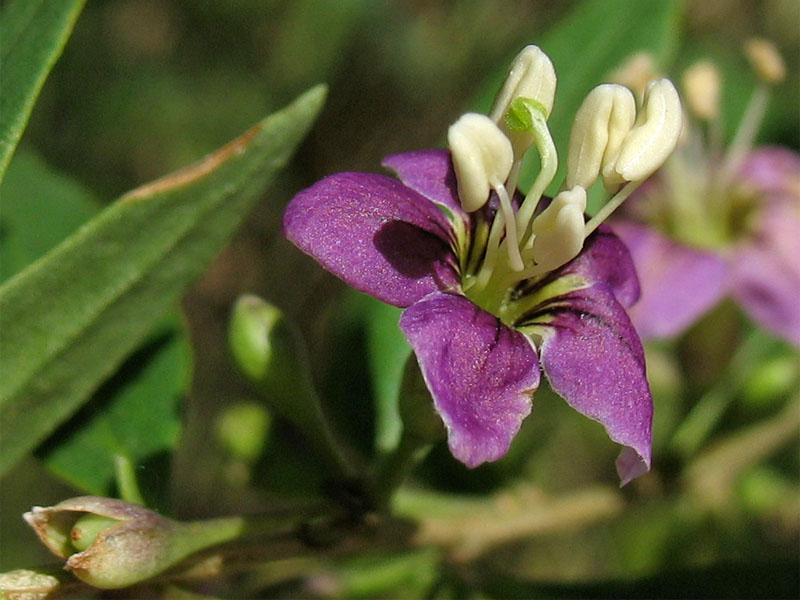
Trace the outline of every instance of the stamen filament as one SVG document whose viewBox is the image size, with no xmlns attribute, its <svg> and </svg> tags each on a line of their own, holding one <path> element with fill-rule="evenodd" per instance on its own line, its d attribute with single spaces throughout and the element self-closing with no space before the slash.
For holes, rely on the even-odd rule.
<svg viewBox="0 0 800 600">
<path fill-rule="evenodd" d="M 644 181 L 629 182 L 625 185 L 605 204 L 599 210 L 585 225 L 584 232 L 584 239 L 594 232 L 597 227 L 601 224 L 630 196 Z"/>
<path fill-rule="evenodd" d="M 546 123 L 546 117 L 538 111 L 530 110 L 535 144 L 540 156 L 540 171 L 523 202 L 517 214 L 516 220 L 517 224 L 517 234 L 523 241 L 540 199 L 545 190 L 554 179 L 558 165 L 558 159 L 555 146 Z"/>
<path fill-rule="evenodd" d="M 769 88 L 765 83 L 760 83 L 753 92 L 738 129 L 728 149 L 720 171 L 719 183 L 724 186 L 740 165 L 745 156 L 752 147 L 765 113 L 769 97 Z"/>
<path fill-rule="evenodd" d="M 506 188 L 500 183 L 493 183 L 492 186 L 496 193 L 499 199 L 505 225 L 506 237 L 502 243 L 506 246 L 511 267 L 515 271 L 521 271 L 524 267 L 518 246 L 517 235 L 517 228 L 515 223 L 514 212 Z"/>
<path fill-rule="evenodd" d="M 498 211 L 492 223 L 486 247 L 483 263 L 478 273 L 474 284 L 479 289 L 485 288 L 489 281 L 495 266 L 501 239 L 500 237 L 504 229 L 504 212 Z"/>
</svg>

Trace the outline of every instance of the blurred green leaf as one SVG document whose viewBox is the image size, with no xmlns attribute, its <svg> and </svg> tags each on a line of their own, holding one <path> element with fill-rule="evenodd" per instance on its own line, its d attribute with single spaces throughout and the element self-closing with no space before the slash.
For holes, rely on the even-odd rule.
<svg viewBox="0 0 800 600">
<path fill-rule="evenodd" d="M 9 167 L 0 189 L 0 281 L 4 281 L 14 275 L 62 241 L 97 213 L 101 207 L 87 190 L 67 177 L 53 171 L 37 155 L 21 151 L 16 154 Z"/>
<path fill-rule="evenodd" d="M 185 287 L 195 279 L 219 251 L 309 129 L 325 98 L 324 87 L 309 91 L 284 110 L 271 116 L 231 143 L 196 164 L 127 194 L 53 251 L 0 288 L 0 317 L 3 329 L 0 372 L 0 473 L 9 467 L 75 411 L 178 300 Z"/>
<path fill-rule="evenodd" d="M 2 68 L 2 93 L 0 97 L 0 181 L 24 129 L 38 94 L 49 72 L 59 55 L 86 0 L 15 0 L 4 5 L 0 14 L 0 64 Z"/>
<path fill-rule="evenodd" d="M 376 406 L 376 444 L 379 451 L 388 451 L 394 448 L 399 441 L 402 427 L 398 410 L 398 394 L 404 366 L 411 349 L 398 325 L 402 310 L 366 296 L 362 295 L 366 325 L 366 342 L 368 353 L 368 362 Z"/>
<path fill-rule="evenodd" d="M 552 60 L 558 77 L 558 84 L 553 112 L 549 120 L 549 126 L 561 159 L 558 172 L 550 189 L 551 193 L 561 186 L 565 171 L 565 161 L 570 130 L 575 113 L 586 95 L 593 87 L 600 83 L 631 54 L 642 51 L 650 52 L 662 68 L 676 41 L 679 2 L 669 0 L 660 1 L 626 0 L 587 0 L 580 3 L 557 25 L 530 42 L 541 47 Z M 481 91 L 473 104 L 479 112 L 487 112 L 507 72 L 508 64 L 504 65 Z M 523 167 L 520 180 L 523 188 L 529 187 L 538 170 L 538 162 L 528 160 Z"/>
<path fill-rule="evenodd" d="M 190 350 L 187 339 L 175 326 L 169 326 L 155 334 L 150 341 L 136 351 L 109 380 L 105 382 L 83 409 L 47 442 L 39 455 L 49 469 L 80 489 L 95 495 L 110 495 L 115 472 L 114 455 L 123 455 L 135 464 L 141 464 L 160 453 L 171 450 L 176 444 L 180 427 L 179 404 L 182 392 L 188 387 L 190 370 Z M 72 427 L 73 421 L 77 421 L 78 427 Z"/>
</svg>

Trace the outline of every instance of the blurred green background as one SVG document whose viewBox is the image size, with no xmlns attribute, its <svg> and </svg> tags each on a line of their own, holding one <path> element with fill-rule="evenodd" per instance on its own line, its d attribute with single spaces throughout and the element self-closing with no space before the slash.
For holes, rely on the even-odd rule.
<svg viewBox="0 0 800 600">
<path fill-rule="evenodd" d="M 15 161 L 39 159 L 69 178 L 100 203 L 202 157 L 317 82 L 327 82 L 331 91 L 324 112 L 297 155 L 232 243 L 188 294 L 183 303 L 193 348 L 194 377 L 183 407 L 184 431 L 170 466 L 145 472 L 143 478 L 163 478 L 173 513 L 189 518 L 263 507 L 263 488 L 274 494 L 297 492 L 290 483 L 305 478 L 310 489 L 319 478 L 320 464 L 295 432 L 286 427 L 272 431 L 264 463 L 245 475 L 216 440 L 219 414 L 254 395 L 232 367 L 226 344 L 227 319 L 234 299 L 243 292 L 256 293 L 284 309 L 308 338 L 316 376 L 342 418 L 339 424 L 363 453 L 369 453 L 377 418 L 369 398 L 381 390 L 369 375 L 398 338 L 396 330 L 370 338 L 360 319 L 373 308 L 280 237 L 280 212 L 295 192 L 324 176 L 342 170 L 378 171 L 381 158 L 387 154 L 440 145 L 447 127 L 466 109 L 486 109 L 486 93 L 522 45 L 539 41 L 578 9 L 579 3 L 542 1 L 324 0 L 269 1 L 247 0 L 92 0 L 87 4 L 38 101 Z M 558 507 L 536 494 L 564 494 L 579 514 L 553 517 L 555 526 L 531 527 L 531 535 L 474 555 L 447 554 L 444 561 L 457 581 L 471 582 L 493 596 L 526 596 L 533 592 L 518 581 L 574 582 L 577 587 L 537 588 L 544 596 L 606 596 L 668 592 L 735 597 L 738 592 L 796 590 L 796 580 L 773 581 L 797 571 L 800 499 L 797 483 L 797 352 L 749 330 L 733 307 L 724 304 L 679 345 L 655 345 L 647 352 L 657 408 L 654 472 L 619 492 L 613 490 L 613 449 L 599 427 L 572 414 L 546 389 L 537 394 L 534 413 L 506 460 L 470 473 L 437 447 L 419 472 L 419 480 L 431 488 L 475 498 L 506 488 L 511 513 L 541 511 L 543 519 Z M 662 46 L 661 67 L 673 75 L 699 56 L 717 60 L 726 75 L 725 106 L 731 129 L 753 86 L 740 46 L 751 35 L 769 36 L 782 49 L 789 65 L 789 79 L 776 93 L 760 139 L 798 149 L 798 57 L 800 53 L 800 4 L 794 0 L 720 0 L 676 5 L 669 39 Z M 49 560 L 17 516 L 31 505 L 54 502 L 75 494 L 29 459 L 4 480 L 2 487 L 2 570 Z M 712 442 L 702 438 L 688 455 L 669 443 L 679 423 L 714 382 L 739 377 L 722 391 L 723 415 L 714 425 Z M 724 330 L 736 341 L 754 338 L 739 361 L 744 373 L 731 373 L 728 354 L 710 359 L 701 342 Z M 623 57 L 631 42 L 650 33 L 606 2 Z M 654 577 L 665 573 L 680 573 L 636 589 L 579 587 L 588 582 Z M 608 73 L 587 74 L 576 65 L 586 92 Z M 751 459 L 741 448 L 761 447 L 776 440 L 775 447 Z M 751 433 L 755 437 L 725 454 L 725 443 Z M 575 60 L 580 62 L 584 37 L 574 37 Z M 408 568 L 420 573 L 428 563 L 415 557 Z M 766 432 L 751 432 L 752 423 L 775 426 Z M 744 464 L 727 480 L 725 474 L 737 460 Z M 560 81 L 569 80 L 571 71 L 561 68 Z"/>
</svg>

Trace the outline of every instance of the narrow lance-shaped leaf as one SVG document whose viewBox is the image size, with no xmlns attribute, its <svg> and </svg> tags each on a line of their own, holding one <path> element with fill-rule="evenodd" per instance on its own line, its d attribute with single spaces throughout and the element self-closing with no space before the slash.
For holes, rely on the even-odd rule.
<svg viewBox="0 0 800 600">
<path fill-rule="evenodd" d="M 310 127 L 324 100 L 324 87 L 309 91 L 284 110 L 268 118 L 231 143 L 196 164 L 127 194 L 47 255 L 0 288 L 0 317 L 3 333 L 0 348 L 0 474 L 74 412 L 179 299 L 184 289 L 193 281 L 220 250 Z"/>
<path fill-rule="evenodd" d="M 0 181 L 2 179 L 11 156 L 21 136 L 40 90 L 51 68 L 59 56 L 64 45 L 86 0 L 16 0 L 6 4 L 0 13 L 0 63 L 2 86 L 0 97 Z"/>
</svg>

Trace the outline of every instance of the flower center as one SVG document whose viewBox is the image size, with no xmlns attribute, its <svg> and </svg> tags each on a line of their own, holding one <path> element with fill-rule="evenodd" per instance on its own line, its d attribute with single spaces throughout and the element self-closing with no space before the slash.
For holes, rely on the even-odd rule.
<svg viewBox="0 0 800 600">
<path fill-rule="evenodd" d="M 516 58 L 489 116 L 470 113 L 462 116 L 447 132 L 462 208 L 473 215 L 472 231 L 461 231 L 468 239 L 460 241 L 463 290 L 475 303 L 502 319 L 513 312 L 514 290 L 522 281 L 539 278 L 569 262 L 581 252 L 585 240 L 675 148 L 682 121 L 681 105 L 673 84 L 665 79 L 652 82 L 637 120 L 635 100 L 628 88 L 607 84 L 593 89 L 577 112 L 570 137 L 566 178 L 559 193 L 545 205 L 542 200 L 545 190 L 555 181 L 559 158 L 547 122 L 554 100 L 556 77 L 550 59 L 537 46 L 529 46 Z M 520 200 L 515 190 L 525 155 L 532 146 L 537 150 L 540 169 L 527 195 Z M 613 194 L 594 217 L 585 221 L 587 190 L 599 177 Z"/>
</svg>

